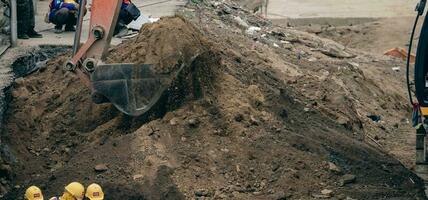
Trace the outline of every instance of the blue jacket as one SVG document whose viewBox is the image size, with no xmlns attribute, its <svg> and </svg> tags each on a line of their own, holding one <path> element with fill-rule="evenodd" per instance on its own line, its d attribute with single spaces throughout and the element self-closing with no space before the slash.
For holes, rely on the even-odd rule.
<svg viewBox="0 0 428 200">
<path fill-rule="evenodd" d="M 50 8 L 51 12 L 53 10 L 58 10 L 62 8 L 68 8 L 70 10 L 77 10 L 77 8 L 75 4 L 73 3 L 67 3 L 67 1 L 63 0 L 52 0 L 51 5 L 50 3 Z M 74 1 L 75 3 L 80 4 L 80 1 Z"/>
<path fill-rule="evenodd" d="M 51 22 L 54 16 L 56 11 L 62 8 L 66 8 L 70 10 L 77 10 L 77 8 L 75 4 L 73 3 L 68 3 L 64 0 L 52 0 L 52 1 L 49 6 L 50 7 L 49 18 L 49 19 Z M 75 2 L 80 4 L 80 0 L 75 1 Z"/>
</svg>

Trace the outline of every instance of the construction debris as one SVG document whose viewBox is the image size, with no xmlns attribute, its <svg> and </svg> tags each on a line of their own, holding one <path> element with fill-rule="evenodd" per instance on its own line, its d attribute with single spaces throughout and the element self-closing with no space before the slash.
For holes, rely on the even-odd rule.
<svg viewBox="0 0 428 200">
<path fill-rule="evenodd" d="M 391 49 L 385 52 L 384 55 L 386 55 L 402 59 L 403 60 L 407 60 L 408 55 L 408 51 L 402 48 L 393 48 L 395 49 Z M 414 64 L 415 62 L 416 56 L 414 54 L 410 54 L 410 63 Z"/>
</svg>

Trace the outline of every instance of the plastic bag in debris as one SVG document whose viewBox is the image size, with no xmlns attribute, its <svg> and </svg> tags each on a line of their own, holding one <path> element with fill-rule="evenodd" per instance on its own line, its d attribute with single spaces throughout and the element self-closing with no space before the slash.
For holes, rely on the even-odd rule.
<svg viewBox="0 0 428 200">
<path fill-rule="evenodd" d="M 159 18 L 153 18 L 149 16 L 141 15 L 136 20 L 131 22 L 128 26 L 128 28 L 132 30 L 136 30 L 139 31 L 144 24 L 151 23 L 155 22 L 159 20 Z"/>
</svg>

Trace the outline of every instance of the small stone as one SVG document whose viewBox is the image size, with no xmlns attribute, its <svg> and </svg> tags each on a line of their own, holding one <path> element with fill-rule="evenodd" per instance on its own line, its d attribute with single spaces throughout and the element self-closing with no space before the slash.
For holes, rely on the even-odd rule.
<svg viewBox="0 0 428 200">
<path fill-rule="evenodd" d="M 251 115 L 250 117 L 250 121 L 252 125 L 259 125 L 260 121 L 255 118 L 255 117 Z"/>
<path fill-rule="evenodd" d="M 232 9 L 225 5 L 223 5 L 222 12 L 225 14 L 231 14 L 232 13 Z"/>
<path fill-rule="evenodd" d="M 280 113 L 280 116 L 284 119 L 288 118 L 288 111 L 284 108 L 283 108 Z"/>
<path fill-rule="evenodd" d="M 342 187 L 343 186 L 345 186 L 343 185 L 354 183 L 356 180 L 356 176 L 351 174 L 347 174 L 343 176 L 342 177 L 340 181 Z"/>
<path fill-rule="evenodd" d="M 354 68 L 358 68 L 361 66 L 357 63 L 353 62 L 348 62 L 348 64 Z"/>
<path fill-rule="evenodd" d="M 236 122 L 240 122 L 244 120 L 244 116 L 242 114 L 238 113 L 239 114 L 236 114 L 234 118 Z"/>
<path fill-rule="evenodd" d="M 305 112 L 309 112 L 310 110 L 310 108 L 306 107 L 304 109 Z"/>
<path fill-rule="evenodd" d="M 312 194 L 312 197 L 319 199 L 323 199 L 330 198 L 328 196 L 320 194 Z"/>
<path fill-rule="evenodd" d="M 318 60 L 318 59 L 314 57 L 311 57 L 309 58 L 308 59 L 309 62 L 314 62 Z"/>
<path fill-rule="evenodd" d="M 338 117 L 336 121 L 337 121 L 338 124 L 343 125 L 347 125 L 349 123 L 349 119 L 345 117 L 341 117 L 343 116 L 339 117 Z"/>
<path fill-rule="evenodd" d="M 199 120 L 195 119 L 189 119 L 188 121 L 188 125 L 193 128 L 196 128 L 199 124 Z"/>
<path fill-rule="evenodd" d="M 133 180 L 136 180 L 141 179 L 145 176 L 141 174 L 137 174 L 133 176 Z"/>
<path fill-rule="evenodd" d="M 99 164 L 95 166 L 94 169 L 96 172 L 104 172 L 108 170 L 108 168 L 106 164 Z"/>
<path fill-rule="evenodd" d="M 335 164 L 331 162 L 327 163 L 329 164 L 329 170 L 333 172 L 339 172 L 337 173 L 341 172 L 341 169 Z"/>
<path fill-rule="evenodd" d="M 19 78 L 15 79 L 15 83 L 19 86 L 19 85 L 23 85 L 23 84 L 25 81 L 25 79 L 21 77 L 22 78 Z"/>
<path fill-rule="evenodd" d="M 241 27 L 242 28 L 247 29 L 249 27 L 248 23 L 243 20 L 243 19 L 238 16 L 235 16 L 233 19 L 237 25 Z"/>
<path fill-rule="evenodd" d="M 210 196 L 210 194 L 207 190 L 203 189 L 201 189 L 194 192 L 195 196 L 200 197 L 206 197 Z"/>
<path fill-rule="evenodd" d="M 317 24 L 313 25 L 310 25 L 310 26 L 306 28 L 306 32 L 317 34 L 322 32 L 322 26 Z"/>
<path fill-rule="evenodd" d="M 170 123 L 171 126 L 174 126 L 178 124 L 178 119 L 174 118 L 172 119 L 171 119 L 169 123 Z"/>
<path fill-rule="evenodd" d="M 276 162 L 272 163 L 272 170 L 273 172 L 277 171 L 280 167 L 280 164 Z"/>
<path fill-rule="evenodd" d="M 333 191 L 329 189 L 323 189 L 321 192 L 321 194 L 326 196 L 331 197 L 333 195 Z"/>
</svg>

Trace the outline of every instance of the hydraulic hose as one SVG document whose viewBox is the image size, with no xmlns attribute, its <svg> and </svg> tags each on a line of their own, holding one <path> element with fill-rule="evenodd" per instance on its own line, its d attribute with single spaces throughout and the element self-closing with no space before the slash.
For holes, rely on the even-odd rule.
<svg viewBox="0 0 428 200">
<path fill-rule="evenodd" d="M 416 8 L 417 13 L 412 30 L 412 31 L 409 43 L 407 59 L 406 66 L 406 77 L 407 85 L 409 100 L 412 105 L 416 105 L 415 104 L 413 100 L 411 89 L 410 78 L 410 60 L 413 43 L 414 35 L 416 31 L 416 28 L 418 24 L 419 18 L 424 12 L 426 4 L 426 0 L 421 0 L 418 4 Z"/>
</svg>

